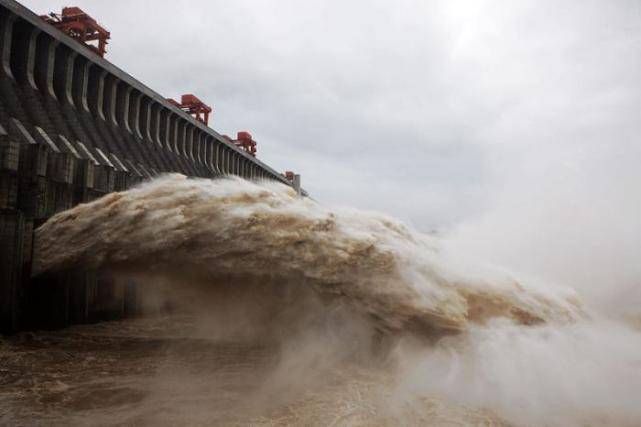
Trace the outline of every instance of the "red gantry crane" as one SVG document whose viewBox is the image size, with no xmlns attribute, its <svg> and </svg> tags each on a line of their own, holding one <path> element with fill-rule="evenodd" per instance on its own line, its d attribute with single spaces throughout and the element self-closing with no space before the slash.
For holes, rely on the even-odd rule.
<svg viewBox="0 0 641 427">
<path fill-rule="evenodd" d="M 244 150 L 251 155 L 255 157 L 256 156 L 257 148 L 256 149 L 257 143 L 253 139 L 250 133 L 246 131 L 238 131 L 237 134 L 237 139 L 233 143 L 240 148 Z"/>
<path fill-rule="evenodd" d="M 207 125 L 208 125 L 209 114 L 212 112 L 212 108 L 204 103 L 198 98 L 192 94 L 185 94 L 181 96 L 181 101 L 179 104 L 176 100 L 169 98 L 167 100 L 174 105 L 191 115 L 197 120 Z"/>
<path fill-rule="evenodd" d="M 256 148 L 257 144 L 253 139 L 250 133 L 246 131 L 238 131 L 237 134 L 237 139 L 235 140 L 227 135 L 222 135 L 222 137 L 239 148 L 245 151 L 249 154 L 255 157 L 257 150 Z"/>
<path fill-rule="evenodd" d="M 110 38 L 110 32 L 98 24 L 93 18 L 77 7 L 64 7 L 61 14 L 51 13 L 48 15 L 42 15 L 41 18 L 47 22 L 85 45 L 103 58 L 106 51 L 107 40 Z M 90 44 L 94 41 L 98 41 L 98 45 Z"/>
</svg>

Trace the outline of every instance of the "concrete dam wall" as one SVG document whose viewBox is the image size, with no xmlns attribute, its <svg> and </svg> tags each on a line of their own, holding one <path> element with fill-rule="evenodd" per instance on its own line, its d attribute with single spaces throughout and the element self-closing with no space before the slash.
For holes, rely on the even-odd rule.
<svg viewBox="0 0 641 427">
<path fill-rule="evenodd" d="M 13 0 L 0 0 L 0 331 L 8 332 L 28 327 L 59 327 L 70 323 L 98 320 L 136 312 L 137 303 L 135 283 L 121 283 L 106 274 L 95 271 L 76 271 L 47 278 L 31 279 L 33 230 L 53 215 L 81 203 L 93 200 L 113 191 L 124 190 L 135 184 L 163 173 L 176 172 L 189 176 L 212 178 L 227 175 L 234 175 L 250 179 L 272 179 L 291 185 L 286 178 L 77 41 L 45 22 L 38 16 Z"/>
</svg>

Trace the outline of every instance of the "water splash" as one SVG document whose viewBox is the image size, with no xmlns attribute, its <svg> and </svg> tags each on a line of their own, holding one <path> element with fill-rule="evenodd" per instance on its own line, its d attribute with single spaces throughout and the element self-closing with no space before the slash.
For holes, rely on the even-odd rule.
<svg viewBox="0 0 641 427">
<path fill-rule="evenodd" d="M 290 188 L 276 183 L 254 183 L 232 178 L 217 180 L 190 179 L 174 173 L 124 192 L 115 193 L 56 215 L 36 231 L 34 275 L 42 274 L 76 266 L 180 273 L 205 277 L 213 283 L 223 280 L 235 283 L 279 283 L 310 287 L 320 294 L 343 299 L 356 309 L 377 319 L 381 329 L 426 331 L 463 331 L 471 323 L 481 324 L 494 317 L 504 317 L 525 325 L 576 319 L 581 315 L 579 305 L 572 291 L 550 291 L 520 283 L 503 273 L 471 266 L 446 253 L 433 238 L 416 232 L 394 219 L 378 214 L 348 209 L 329 209 L 309 199 L 298 198 Z"/>
</svg>

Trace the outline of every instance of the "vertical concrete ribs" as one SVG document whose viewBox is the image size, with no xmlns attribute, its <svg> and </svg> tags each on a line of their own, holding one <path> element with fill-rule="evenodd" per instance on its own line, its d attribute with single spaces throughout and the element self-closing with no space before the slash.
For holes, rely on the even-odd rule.
<svg viewBox="0 0 641 427">
<path fill-rule="evenodd" d="M 231 174 L 250 179 L 272 179 L 291 185 L 282 175 L 232 143 L 86 47 L 43 21 L 36 15 L 13 0 L 0 0 L 0 333 L 31 327 L 55 327 L 135 312 L 137 305 L 135 284 L 118 282 L 104 272 L 76 271 L 45 278 L 31 279 L 33 230 L 56 213 L 167 172 L 178 172 L 191 176 L 212 178 Z"/>
</svg>

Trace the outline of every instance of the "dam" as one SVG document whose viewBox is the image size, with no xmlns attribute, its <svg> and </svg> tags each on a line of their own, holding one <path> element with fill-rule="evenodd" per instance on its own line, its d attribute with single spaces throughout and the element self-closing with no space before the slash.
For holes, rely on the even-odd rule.
<svg viewBox="0 0 641 427">
<path fill-rule="evenodd" d="M 239 132 L 237 141 L 218 133 L 208 126 L 209 106 L 203 117 L 197 107 L 204 105 L 193 94 L 184 95 L 180 103 L 162 96 L 114 65 L 104 58 L 106 40 L 101 39 L 97 48 L 86 44 L 53 25 L 78 16 L 96 25 L 94 20 L 77 8 L 64 8 L 62 18 L 52 15 L 55 19 L 40 16 L 12 0 L 0 0 L 0 332 L 10 332 L 31 327 L 50 328 L 135 314 L 139 305 L 135 283 L 119 281 L 100 271 L 71 271 L 47 277 L 32 278 L 34 230 L 55 214 L 114 192 L 121 191 L 165 173 L 179 173 L 189 177 L 214 178 L 232 175 L 249 180 L 273 180 L 295 188 L 299 194 L 307 195 L 300 187 L 300 177 L 290 172 L 281 174 L 255 157 L 255 143 L 248 132 Z"/>
</svg>

